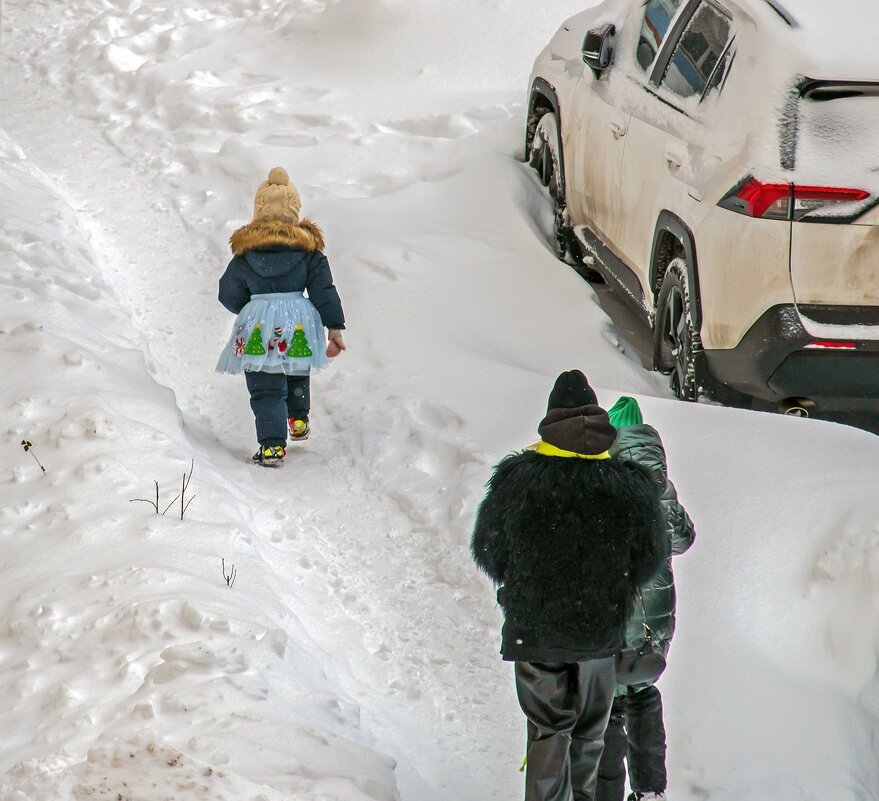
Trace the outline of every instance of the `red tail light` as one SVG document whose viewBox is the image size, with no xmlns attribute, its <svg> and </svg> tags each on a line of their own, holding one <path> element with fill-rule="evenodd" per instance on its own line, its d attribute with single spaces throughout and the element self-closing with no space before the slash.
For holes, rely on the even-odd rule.
<svg viewBox="0 0 879 801">
<path fill-rule="evenodd" d="M 754 217 L 785 220 L 796 220 L 813 211 L 830 210 L 841 204 L 863 201 L 870 197 L 868 192 L 858 189 L 798 185 L 792 184 L 767 184 L 751 178 L 720 202 L 723 207 Z"/>
<path fill-rule="evenodd" d="M 828 340 L 814 340 L 804 347 L 811 349 L 848 349 L 846 350 L 856 349 L 857 345 L 854 341 Z"/>
</svg>

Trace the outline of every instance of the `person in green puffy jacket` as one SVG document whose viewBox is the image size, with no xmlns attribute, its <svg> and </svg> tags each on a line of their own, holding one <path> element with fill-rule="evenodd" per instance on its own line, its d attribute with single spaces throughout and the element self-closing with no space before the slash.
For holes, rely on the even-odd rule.
<svg viewBox="0 0 879 801">
<path fill-rule="evenodd" d="M 639 649 L 644 645 L 645 637 L 650 636 L 663 656 L 667 655 L 675 627 L 675 592 L 671 558 L 688 550 L 695 538 L 694 524 L 678 500 L 676 489 L 667 476 L 666 455 L 660 436 L 654 428 L 643 423 L 640 409 L 634 398 L 622 397 L 609 411 L 610 420 L 619 431 L 610 452 L 616 458 L 633 461 L 647 468 L 662 488 L 661 502 L 665 515 L 666 563 L 657 575 L 643 586 L 626 630 L 625 649 Z M 626 761 L 631 794 L 628 801 L 664 800 L 667 781 L 666 764 L 666 738 L 663 720 L 661 693 L 652 680 L 638 684 L 618 686 L 605 738 L 605 745 L 599 768 L 595 801 L 622 801 L 625 793 Z"/>
</svg>

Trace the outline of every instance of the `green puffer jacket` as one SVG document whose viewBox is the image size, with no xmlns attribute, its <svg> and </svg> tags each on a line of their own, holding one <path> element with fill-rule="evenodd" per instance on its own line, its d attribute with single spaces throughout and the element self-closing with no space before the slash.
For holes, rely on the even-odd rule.
<svg viewBox="0 0 879 801">
<path fill-rule="evenodd" d="M 684 553 L 693 544 L 695 533 L 692 521 L 678 500 L 674 485 L 667 478 L 666 454 L 658 432 L 647 424 L 620 427 L 610 455 L 620 459 L 633 461 L 647 468 L 658 483 L 663 486 L 661 501 L 666 520 L 665 532 L 668 538 L 667 546 L 669 555 L 665 564 L 656 576 L 641 588 L 642 603 L 636 600 L 633 614 L 626 631 L 626 648 L 639 648 L 644 643 L 644 621 L 646 613 L 647 624 L 655 636 L 662 642 L 663 652 L 667 654 L 675 626 L 675 607 L 676 601 L 672 567 L 672 556 Z"/>
</svg>

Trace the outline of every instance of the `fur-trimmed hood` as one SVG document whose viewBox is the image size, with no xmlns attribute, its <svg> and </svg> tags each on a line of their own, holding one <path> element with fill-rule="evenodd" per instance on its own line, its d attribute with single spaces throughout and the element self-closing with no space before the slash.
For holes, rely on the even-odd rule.
<svg viewBox="0 0 879 801">
<path fill-rule="evenodd" d="M 236 256 L 242 255 L 245 251 L 276 247 L 295 249 L 309 252 L 323 251 L 325 244 L 322 232 L 314 222 L 304 219 L 297 224 L 274 220 L 252 222 L 239 228 L 231 235 L 229 240 L 232 251 Z"/>
<path fill-rule="evenodd" d="M 280 221 L 260 221 L 252 222 L 236 230 L 229 241 L 235 254 L 220 279 L 218 297 L 224 307 L 237 315 L 251 300 L 253 295 L 295 292 L 306 292 L 310 301 L 318 309 L 324 327 L 341 329 L 345 328 L 345 320 L 339 295 L 334 285 L 329 263 L 322 250 L 324 243 L 320 229 L 312 221 L 304 220 L 297 224 Z"/>
</svg>

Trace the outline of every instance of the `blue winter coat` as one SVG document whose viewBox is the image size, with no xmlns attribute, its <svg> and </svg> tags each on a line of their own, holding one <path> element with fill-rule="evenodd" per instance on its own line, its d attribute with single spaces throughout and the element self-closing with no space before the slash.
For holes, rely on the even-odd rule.
<svg viewBox="0 0 879 801">
<path fill-rule="evenodd" d="M 274 221 L 252 223 L 237 230 L 230 239 L 234 255 L 219 283 L 219 300 L 224 307 L 237 315 L 255 294 L 295 292 L 304 292 L 319 312 L 322 324 L 327 328 L 345 329 L 345 321 L 340 298 L 334 285 L 329 263 L 322 250 L 324 244 L 320 229 L 308 220 L 303 220 L 297 225 Z"/>
</svg>

